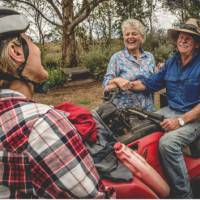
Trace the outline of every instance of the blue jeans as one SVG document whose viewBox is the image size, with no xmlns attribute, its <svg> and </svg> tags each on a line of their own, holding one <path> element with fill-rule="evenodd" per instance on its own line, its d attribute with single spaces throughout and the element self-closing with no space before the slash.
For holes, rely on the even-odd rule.
<svg viewBox="0 0 200 200">
<path fill-rule="evenodd" d="M 188 145 L 194 141 L 200 134 L 200 120 L 196 120 L 196 121 L 189 123 L 182 127 L 173 131 L 167 132 L 162 136 L 159 142 L 159 149 L 162 161 L 163 166 L 171 188 L 171 194 L 173 198 L 193 198 L 188 174 L 182 151 L 184 146 Z M 183 114 L 183 113 L 173 110 L 168 107 L 165 107 L 156 112 L 163 115 L 167 118 L 171 118 L 179 116 Z"/>
</svg>

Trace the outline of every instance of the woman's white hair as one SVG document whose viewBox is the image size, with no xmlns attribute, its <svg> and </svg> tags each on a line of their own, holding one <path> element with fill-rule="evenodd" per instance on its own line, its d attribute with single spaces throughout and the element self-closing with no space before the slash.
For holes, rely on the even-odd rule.
<svg viewBox="0 0 200 200">
<path fill-rule="evenodd" d="M 128 20 L 124 20 L 122 23 L 122 27 L 121 25 L 123 36 L 124 34 L 124 33 L 126 29 L 126 28 L 130 28 L 130 27 L 135 29 L 137 31 L 142 35 L 144 39 L 143 40 L 142 42 L 143 44 L 146 38 L 146 33 L 144 25 L 139 21 L 135 19 L 126 19 Z"/>
</svg>

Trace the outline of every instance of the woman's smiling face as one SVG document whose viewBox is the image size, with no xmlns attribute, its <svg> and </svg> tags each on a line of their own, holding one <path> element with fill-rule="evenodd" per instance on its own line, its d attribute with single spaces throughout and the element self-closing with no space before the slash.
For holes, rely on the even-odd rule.
<svg viewBox="0 0 200 200">
<path fill-rule="evenodd" d="M 132 27 L 126 27 L 126 28 L 123 33 L 124 43 L 125 47 L 129 50 L 134 50 L 139 49 L 144 38 L 143 37 L 137 30 Z"/>
</svg>

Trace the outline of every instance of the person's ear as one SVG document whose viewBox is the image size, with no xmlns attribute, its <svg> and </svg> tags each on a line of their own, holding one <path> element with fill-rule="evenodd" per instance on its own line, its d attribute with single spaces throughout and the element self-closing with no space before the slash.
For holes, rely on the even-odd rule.
<svg viewBox="0 0 200 200">
<path fill-rule="evenodd" d="M 24 55 L 23 50 L 21 46 L 18 46 L 13 43 L 11 43 L 9 47 L 9 54 L 13 60 L 19 63 L 23 63 L 24 61 Z"/>
</svg>

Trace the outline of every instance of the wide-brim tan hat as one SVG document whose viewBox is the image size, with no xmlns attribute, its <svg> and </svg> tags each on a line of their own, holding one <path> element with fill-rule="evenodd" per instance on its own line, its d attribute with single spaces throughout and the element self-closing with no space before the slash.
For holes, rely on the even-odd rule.
<svg viewBox="0 0 200 200">
<path fill-rule="evenodd" d="M 184 24 L 180 24 L 177 28 L 168 29 L 168 35 L 170 39 L 174 42 L 176 42 L 177 39 L 180 32 L 190 33 L 191 34 L 197 36 L 198 39 L 198 36 L 200 40 L 200 20 L 193 18 L 189 18 Z"/>
</svg>

